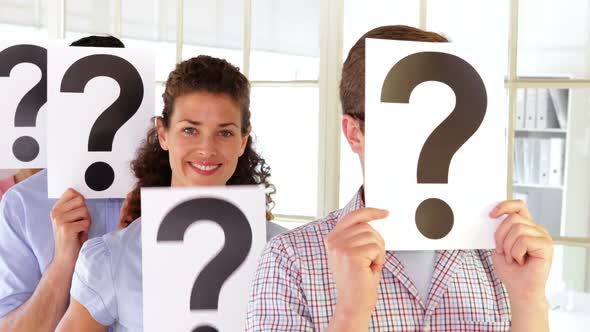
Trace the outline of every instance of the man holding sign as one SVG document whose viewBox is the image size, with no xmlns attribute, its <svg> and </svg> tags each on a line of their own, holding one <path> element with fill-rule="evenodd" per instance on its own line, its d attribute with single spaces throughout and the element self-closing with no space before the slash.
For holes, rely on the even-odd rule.
<svg viewBox="0 0 590 332">
<path fill-rule="evenodd" d="M 86 239 L 105 234 L 116 228 L 122 203 L 121 199 L 100 199 L 87 201 L 82 195 L 70 188 L 57 200 L 48 198 L 47 170 L 43 170 L 11 188 L 6 194 L 0 204 L 0 331 L 53 331 L 66 310 L 69 298 L 69 291 L 76 260 L 81 247 Z M 124 47 L 123 43 L 115 37 L 90 36 L 74 42 L 70 46 L 116 47 Z M 52 172 L 59 172 L 58 168 Z"/>
<path fill-rule="evenodd" d="M 552 241 L 546 230 L 535 224 L 525 204 L 520 201 L 506 201 L 499 204 L 490 213 L 491 218 L 505 217 L 495 232 L 496 250 L 385 251 L 385 240 L 368 222 L 385 218 L 390 214 L 395 219 L 397 212 L 366 207 L 363 187 L 345 207 L 320 220 L 274 238 L 263 253 L 252 289 L 248 312 L 247 331 L 365 331 L 369 330 L 390 331 L 438 330 L 453 331 L 548 331 L 548 307 L 544 292 L 552 257 Z M 352 48 L 344 64 L 340 92 L 343 111 L 342 129 L 352 150 L 359 156 L 365 170 L 365 38 L 430 42 L 448 42 L 438 34 L 404 26 L 385 26 L 367 32 Z"/>
</svg>

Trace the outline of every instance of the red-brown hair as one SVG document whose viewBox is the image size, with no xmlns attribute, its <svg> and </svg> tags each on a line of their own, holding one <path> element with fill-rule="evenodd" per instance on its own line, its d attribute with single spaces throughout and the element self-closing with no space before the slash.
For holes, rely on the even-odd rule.
<svg viewBox="0 0 590 332">
<path fill-rule="evenodd" d="M 360 120 L 361 128 L 364 132 L 365 98 L 365 38 L 396 40 L 431 42 L 449 42 L 446 38 L 434 32 L 430 32 L 407 26 L 399 25 L 383 26 L 371 30 L 364 34 L 352 47 L 343 65 L 341 82 L 340 83 L 340 98 L 342 106 L 343 114 L 348 114 Z"/>
</svg>

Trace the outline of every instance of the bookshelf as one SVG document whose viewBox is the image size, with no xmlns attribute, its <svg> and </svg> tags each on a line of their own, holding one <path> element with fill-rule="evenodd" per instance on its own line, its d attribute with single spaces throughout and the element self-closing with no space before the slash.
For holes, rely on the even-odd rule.
<svg viewBox="0 0 590 332">
<path fill-rule="evenodd" d="M 565 175 L 567 168 L 568 127 L 572 92 L 567 89 L 527 88 L 517 90 L 517 99 L 514 158 L 513 198 L 525 200 L 532 214 L 536 221 L 547 229 L 554 235 L 562 235 L 565 193 Z"/>
<path fill-rule="evenodd" d="M 547 109 L 542 113 L 549 116 L 549 122 L 541 122 L 546 126 L 537 126 L 532 123 L 527 127 L 525 122 L 516 123 L 514 134 L 514 160 L 513 197 L 525 200 L 536 222 L 545 227 L 554 237 L 567 238 L 578 238 L 590 236 L 590 151 L 588 147 L 590 143 L 590 89 L 584 88 L 562 89 L 547 89 L 548 101 L 540 104 Z M 580 264 L 590 260 L 587 251 L 575 247 L 555 246 L 553 264 L 560 267 L 555 269 L 554 279 L 565 281 L 572 289 L 587 289 L 588 285 L 584 275 L 579 273 Z M 562 171 L 557 181 L 541 180 L 541 156 L 545 155 L 545 160 L 552 158 L 551 144 L 543 150 L 531 142 L 552 140 L 561 142 L 557 155 L 557 164 Z M 540 90 L 538 87 L 517 90 L 516 116 L 526 116 L 527 111 L 526 106 L 533 107 L 537 111 L 539 103 L 526 101 L 529 90 Z M 552 96 L 561 95 L 561 104 L 553 105 Z M 557 107 L 561 108 L 561 122 L 557 120 Z M 523 142 L 528 141 L 526 150 Z M 529 174 L 524 174 L 526 169 Z"/>
</svg>

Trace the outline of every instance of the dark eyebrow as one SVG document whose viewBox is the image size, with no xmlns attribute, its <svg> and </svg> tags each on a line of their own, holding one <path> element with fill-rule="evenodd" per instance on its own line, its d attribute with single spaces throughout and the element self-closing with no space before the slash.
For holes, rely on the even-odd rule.
<svg viewBox="0 0 590 332">
<path fill-rule="evenodd" d="M 188 119 L 184 119 L 177 122 L 180 122 L 178 123 L 183 122 L 187 122 L 193 125 L 197 126 L 202 124 L 201 122 L 193 121 Z"/>
<path fill-rule="evenodd" d="M 202 122 L 195 121 L 187 119 L 184 119 L 179 121 L 180 122 L 187 122 L 191 124 L 192 125 L 197 126 L 202 125 Z M 239 126 L 236 124 L 232 122 L 227 122 L 229 123 L 222 123 L 217 126 L 219 127 L 223 127 L 234 126 L 239 129 Z"/>
<path fill-rule="evenodd" d="M 223 123 L 219 125 L 219 127 L 223 127 L 234 126 L 239 129 L 239 126 L 236 124 L 232 122 L 228 123 Z"/>
</svg>

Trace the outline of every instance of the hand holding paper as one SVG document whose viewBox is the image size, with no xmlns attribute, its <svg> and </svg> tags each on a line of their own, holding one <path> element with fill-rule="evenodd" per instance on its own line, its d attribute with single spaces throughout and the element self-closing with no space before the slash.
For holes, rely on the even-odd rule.
<svg viewBox="0 0 590 332">
<path fill-rule="evenodd" d="M 507 288 L 513 306 L 519 303 L 529 304 L 545 298 L 545 287 L 551 264 L 553 253 L 553 242 L 548 232 L 541 226 L 535 223 L 525 203 L 519 200 L 501 202 L 489 215 L 494 218 L 506 216 L 495 233 L 496 249 L 493 254 L 493 258 L 495 270 L 501 280 Z"/>
<path fill-rule="evenodd" d="M 324 241 L 328 258 L 328 263 L 336 284 L 338 299 L 335 317 L 343 317 L 350 324 L 366 327 L 377 302 L 377 289 L 381 275 L 381 271 L 385 262 L 385 245 L 382 237 L 368 222 L 373 220 L 385 218 L 389 213 L 385 210 L 370 208 L 364 208 L 352 212 L 336 225 Z M 341 330 L 334 325 L 339 322 L 332 322 L 330 328 L 334 330 Z"/>
</svg>

